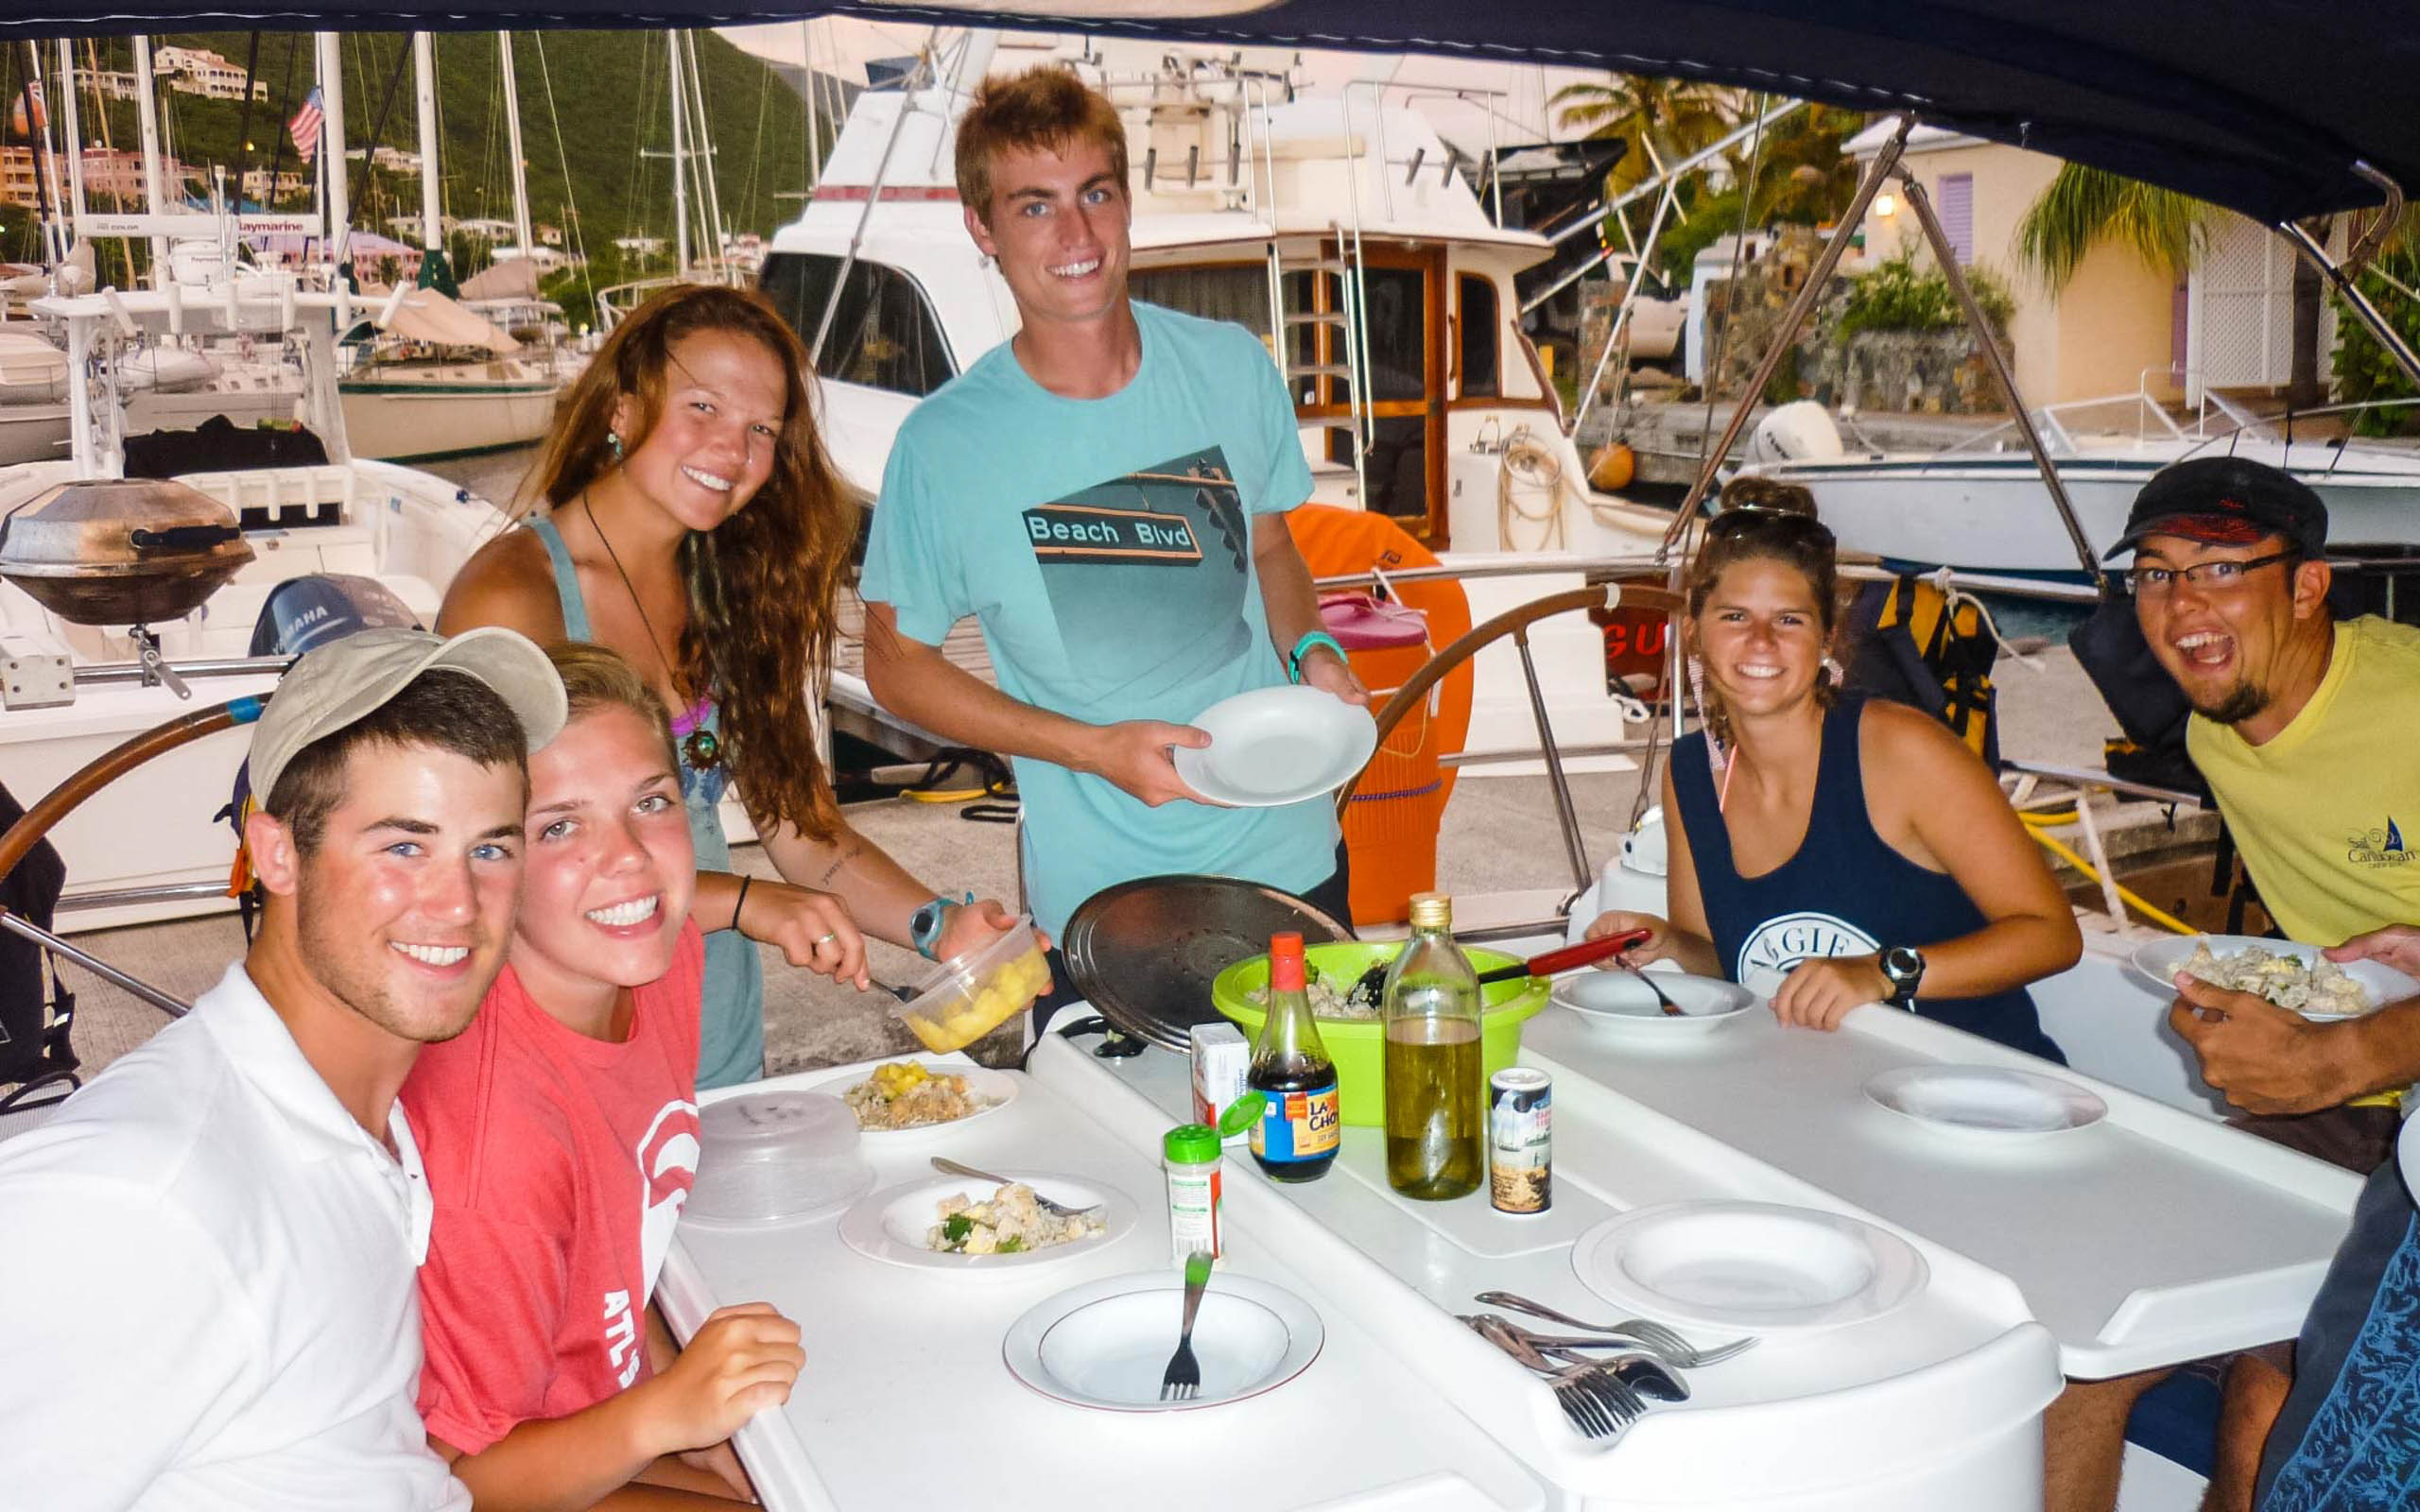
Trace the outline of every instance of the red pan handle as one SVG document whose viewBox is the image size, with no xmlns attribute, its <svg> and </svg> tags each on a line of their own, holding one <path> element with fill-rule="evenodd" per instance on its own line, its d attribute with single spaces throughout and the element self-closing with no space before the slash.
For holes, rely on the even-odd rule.
<svg viewBox="0 0 2420 1512">
<path fill-rule="evenodd" d="M 1536 955 L 1518 965 L 1495 969 L 1479 975 L 1481 983 L 1512 979 L 1522 976 L 1547 976 L 1611 957 L 1647 942 L 1651 937 L 1652 930 L 1642 928 L 1582 942 Z"/>
</svg>

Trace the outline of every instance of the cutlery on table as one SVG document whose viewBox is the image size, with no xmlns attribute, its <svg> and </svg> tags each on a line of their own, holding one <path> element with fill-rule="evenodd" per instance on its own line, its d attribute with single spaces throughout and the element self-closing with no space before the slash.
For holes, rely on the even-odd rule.
<svg viewBox="0 0 2420 1512">
<path fill-rule="evenodd" d="M 1200 1368 L 1190 1343 L 1200 1304 L 1211 1273 L 1212 1263 L 1210 1255 L 1197 1250 L 1188 1257 L 1185 1266 L 1182 1329 L 1179 1343 L 1164 1370 L 1159 1397 L 1162 1401 L 1191 1400 L 1198 1395 L 1201 1382 Z"/>
<path fill-rule="evenodd" d="M 1688 1388 L 1671 1372 L 1689 1367 L 1677 1363 L 1663 1349 L 1630 1336 L 1562 1336 L 1538 1333 L 1496 1314 L 1481 1314 L 1463 1318 L 1475 1327 L 1482 1318 L 1542 1353 L 1580 1363 L 1594 1363 L 1623 1375 L 1622 1365 L 1633 1359 L 1651 1362 L 1663 1378 L 1656 1389 L 1648 1389 L 1635 1380 L 1630 1382 L 1650 1396 L 1668 1400 L 1686 1400 Z M 1717 1362 L 1731 1357 L 1717 1350 Z M 1586 1351 L 1614 1351 L 1603 1356 Z"/>
<path fill-rule="evenodd" d="M 1606 1358 L 1591 1356 L 1582 1349 L 1539 1347 L 1542 1354 L 1572 1364 L 1590 1366 L 1609 1373 L 1646 1399 L 1672 1403 L 1688 1401 L 1690 1390 L 1678 1374 L 1652 1352 L 1634 1349 Z"/>
<path fill-rule="evenodd" d="M 1530 1368 L 1547 1378 L 1562 1412 L 1577 1430 L 1589 1438 L 1610 1438 L 1619 1434 L 1647 1411 L 1645 1401 L 1634 1387 L 1593 1365 L 1556 1363 L 1530 1346 L 1493 1315 L 1481 1314 L 1461 1319 L 1484 1338 Z"/>
<path fill-rule="evenodd" d="M 1672 1329 L 1647 1319 L 1625 1319 L 1614 1325 L 1600 1325 L 1582 1320 L 1505 1290 L 1477 1293 L 1475 1300 L 1596 1333 L 1621 1335 L 1646 1345 L 1676 1369 L 1697 1368 L 1729 1360 L 1752 1348 L 1757 1340 L 1752 1335 L 1703 1350 Z"/>
<path fill-rule="evenodd" d="M 941 1173 L 994 1182 L 998 1185 L 1012 1184 L 1012 1178 L 1003 1177 L 938 1156 L 931 1159 L 931 1165 Z M 1099 1210 L 1099 1203 L 1082 1207 L 1072 1207 L 1056 1202 L 1034 1188 L 1036 1203 L 1048 1212 L 1063 1218 L 1090 1214 Z"/>
</svg>

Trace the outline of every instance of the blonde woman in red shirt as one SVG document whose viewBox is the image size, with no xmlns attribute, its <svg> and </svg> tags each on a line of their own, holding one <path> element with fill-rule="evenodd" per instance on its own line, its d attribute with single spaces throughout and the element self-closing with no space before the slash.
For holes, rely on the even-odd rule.
<svg viewBox="0 0 2420 1512">
<path fill-rule="evenodd" d="M 668 713 L 631 664 L 604 647 L 565 644 L 549 652 L 564 682 L 570 715 L 561 734 L 530 758 L 524 889 L 508 961 L 466 1033 L 424 1054 L 401 1097 L 424 1154 L 436 1212 L 420 1275 L 426 1356 L 418 1400 L 433 1444 L 473 1491 L 477 1507 L 728 1508 L 750 1490 L 727 1440 L 756 1410 L 784 1401 L 803 1362 L 797 1327 L 763 1302 L 720 1309 L 680 1351 L 647 1305 L 697 1164 L 702 943 L 689 912 L 698 876 Z"/>
</svg>

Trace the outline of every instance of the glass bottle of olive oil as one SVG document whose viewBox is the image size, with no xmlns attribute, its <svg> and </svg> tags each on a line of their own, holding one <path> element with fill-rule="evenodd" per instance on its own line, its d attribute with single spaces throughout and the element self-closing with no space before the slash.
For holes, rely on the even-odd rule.
<svg viewBox="0 0 2420 1512">
<path fill-rule="evenodd" d="M 1485 1180 L 1484 1100 L 1480 1032 L 1481 994 L 1473 968 L 1451 937 L 1450 898 L 1429 891 L 1410 899 L 1412 935 L 1388 972 L 1383 994 L 1387 1167 L 1390 1183 L 1397 1192 L 1421 1200 L 1449 1200 L 1475 1192 Z"/>
</svg>

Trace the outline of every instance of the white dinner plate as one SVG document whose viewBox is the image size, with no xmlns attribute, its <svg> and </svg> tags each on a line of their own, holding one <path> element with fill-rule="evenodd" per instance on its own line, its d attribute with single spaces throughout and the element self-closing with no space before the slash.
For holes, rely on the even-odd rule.
<svg viewBox="0 0 2420 1512">
<path fill-rule="evenodd" d="M 959 1195 L 974 1203 L 990 1199 L 998 1184 L 978 1178 L 938 1176 L 889 1187 L 867 1195 L 841 1216 L 838 1233 L 850 1247 L 873 1259 L 903 1266 L 959 1273 L 1013 1274 L 1086 1257 L 1132 1231 L 1137 1221 L 1137 1206 L 1122 1193 L 1089 1179 L 1012 1169 L 999 1174 L 1032 1187 L 1037 1194 L 1074 1208 L 1100 1204 L 1098 1215 L 1107 1223 L 1105 1232 L 1036 1250 L 1006 1254 L 971 1254 L 935 1251 L 927 1246 L 927 1233 L 939 1220 L 938 1206 L 946 1196 Z"/>
<path fill-rule="evenodd" d="M 953 1121 L 898 1129 L 862 1129 L 863 1138 L 870 1141 L 889 1142 L 957 1128 L 997 1110 L 1018 1096 L 1018 1080 L 1002 1072 L 970 1064 L 917 1060 L 930 1073 L 964 1076 L 970 1096 L 990 1100 L 986 1106 Z M 807 1085 L 808 1089 L 837 1097 L 870 1077 L 871 1072 L 845 1072 Z"/>
<path fill-rule="evenodd" d="M 1306 685 L 1262 688 L 1225 699 L 1200 713 L 1191 723 L 1212 735 L 1208 747 L 1173 747 L 1172 754 L 1178 775 L 1198 793 L 1219 803 L 1240 807 L 1276 806 L 1304 800 L 1336 790 L 1361 769 L 1376 747 L 1375 724 L 1368 709 L 1345 703 L 1322 690 Z"/>
<path fill-rule="evenodd" d="M 1914 1297 L 1926 1285 L 1929 1270 L 1919 1252 L 1894 1234 L 1844 1215 L 1780 1205 L 1703 1200 L 1639 1208 L 1603 1222 L 1582 1236 L 1573 1248 L 1573 1267 L 1585 1287 L 1610 1303 L 1654 1320 L 1728 1333 L 1771 1333 L 1827 1329 L 1881 1316 Z"/>
<path fill-rule="evenodd" d="M 1323 1346 L 1324 1329 L 1317 1314 L 1300 1298 L 1274 1285 L 1224 1272 L 1215 1273 L 1200 1303 L 1192 1343 L 1201 1380 L 1198 1395 L 1185 1400 L 1159 1400 L 1162 1374 L 1180 1339 L 1183 1276 L 1172 1270 L 1108 1278 L 1056 1295 L 1025 1313 L 1011 1327 L 1004 1343 L 1004 1362 L 1016 1378 L 1040 1394 L 1079 1406 L 1113 1411 L 1161 1412 L 1203 1408 L 1253 1397 L 1282 1385 L 1307 1369 Z"/>
<path fill-rule="evenodd" d="M 1884 1108 L 1928 1125 L 2011 1141 L 2039 1138 L 2090 1126 L 2107 1116 L 2105 1100 L 2086 1089 L 2058 1077 L 2014 1069 L 1986 1066 L 1937 1065 L 1899 1067 L 1877 1074 L 1865 1084 L 1866 1095 Z"/>
<path fill-rule="evenodd" d="M 1677 1016 L 1666 1013 L 1647 985 L 1628 971 L 1590 970 L 1556 979 L 1550 1000 L 1575 1011 L 1594 1023 L 1653 1037 L 1690 1036 L 1705 1033 L 1755 1005 L 1757 999 L 1748 988 L 1724 980 L 1668 971 L 1652 971 L 1653 982 L 1684 1011 Z"/>
<path fill-rule="evenodd" d="M 2173 979 L 2193 954 L 2198 940 L 2206 939 L 2213 954 L 2223 956 L 2251 947 L 2297 957 L 2307 965 L 2323 958 L 2320 947 L 2291 941 L 2228 935 L 2210 935 L 2199 936 L 2169 936 L 2138 945 L 2130 954 L 2130 965 L 2143 982 L 2164 996 L 2174 996 Z M 2402 972 L 2373 961 L 2358 961 L 2342 965 L 2344 971 L 2368 993 L 2373 1007 L 2420 993 L 2420 983 Z M 2305 1013 L 2308 1019 L 2329 1019 L 2348 1016 Z"/>
</svg>

